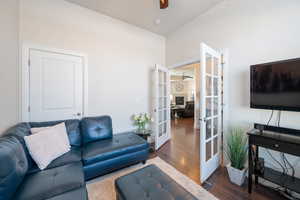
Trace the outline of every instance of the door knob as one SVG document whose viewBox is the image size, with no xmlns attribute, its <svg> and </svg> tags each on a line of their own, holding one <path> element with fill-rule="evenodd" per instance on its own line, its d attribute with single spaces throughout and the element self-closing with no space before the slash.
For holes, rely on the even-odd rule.
<svg viewBox="0 0 300 200">
<path fill-rule="evenodd" d="M 206 122 L 208 120 L 205 118 L 201 118 L 198 120 Z"/>
<path fill-rule="evenodd" d="M 74 114 L 74 116 L 79 116 L 77 117 L 81 116 L 81 113 L 76 113 L 78 114 Z"/>
</svg>

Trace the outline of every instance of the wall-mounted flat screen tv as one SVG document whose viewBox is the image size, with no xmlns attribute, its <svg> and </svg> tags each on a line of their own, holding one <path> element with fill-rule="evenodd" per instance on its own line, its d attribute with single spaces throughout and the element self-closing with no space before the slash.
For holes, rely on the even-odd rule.
<svg viewBox="0 0 300 200">
<path fill-rule="evenodd" d="M 250 107 L 253 108 L 266 109 L 279 110 L 296 111 L 300 111 L 300 58 L 296 58 L 298 59 L 293 59 L 263 64 L 253 65 L 250 68 L 251 73 L 250 82 L 251 93 L 250 96 Z"/>
</svg>

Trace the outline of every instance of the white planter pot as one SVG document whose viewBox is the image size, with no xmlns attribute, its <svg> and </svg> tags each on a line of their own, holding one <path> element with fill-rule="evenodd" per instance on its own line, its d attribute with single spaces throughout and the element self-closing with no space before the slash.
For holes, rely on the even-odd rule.
<svg viewBox="0 0 300 200">
<path fill-rule="evenodd" d="M 228 174 L 231 182 L 240 186 L 244 183 L 246 175 L 247 170 L 245 168 L 242 170 L 241 170 L 231 167 L 231 164 L 228 164 L 227 167 Z"/>
</svg>

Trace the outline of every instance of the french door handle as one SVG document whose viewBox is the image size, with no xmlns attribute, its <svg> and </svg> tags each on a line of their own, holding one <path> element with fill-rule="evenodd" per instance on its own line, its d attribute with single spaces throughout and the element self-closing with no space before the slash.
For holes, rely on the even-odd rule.
<svg viewBox="0 0 300 200">
<path fill-rule="evenodd" d="M 76 116 L 80 117 L 81 115 L 81 113 L 78 113 L 73 115 Z"/>
<path fill-rule="evenodd" d="M 207 121 L 207 118 L 201 118 L 198 120 L 205 122 Z"/>
</svg>

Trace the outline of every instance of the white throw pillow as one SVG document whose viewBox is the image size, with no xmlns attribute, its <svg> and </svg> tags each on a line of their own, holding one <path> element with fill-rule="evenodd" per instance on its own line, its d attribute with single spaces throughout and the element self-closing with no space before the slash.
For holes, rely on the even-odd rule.
<svg viewBox="0 0 300 200">
<path fill-rule="evenodd" d="M 36 134 L 42 131 L 46 130 L 50 128 L 56 128 L 55 130 L 61 134 L 62 138 L 68 147 L 69 146 L 71 148 L 67 132 L 66 127 L 64 122 L 53 126 L 46 127 L 32 128 L 31 127 L 31 132 L 32 134 Z"/>
<path fill-rule="evenodd" d="M 67 135 L 64 123 L 39 131 L 37 134 L 33 134 L 29 136 L 25 136 L 24 139 L 29 152 L 33 159 L 41 170 L 45 169 L 52 161 L 61 156 L 69 151 L 70 151 L 70 143 L 68 146 L 66 143 L 66 139 Z"/>
</svg>

